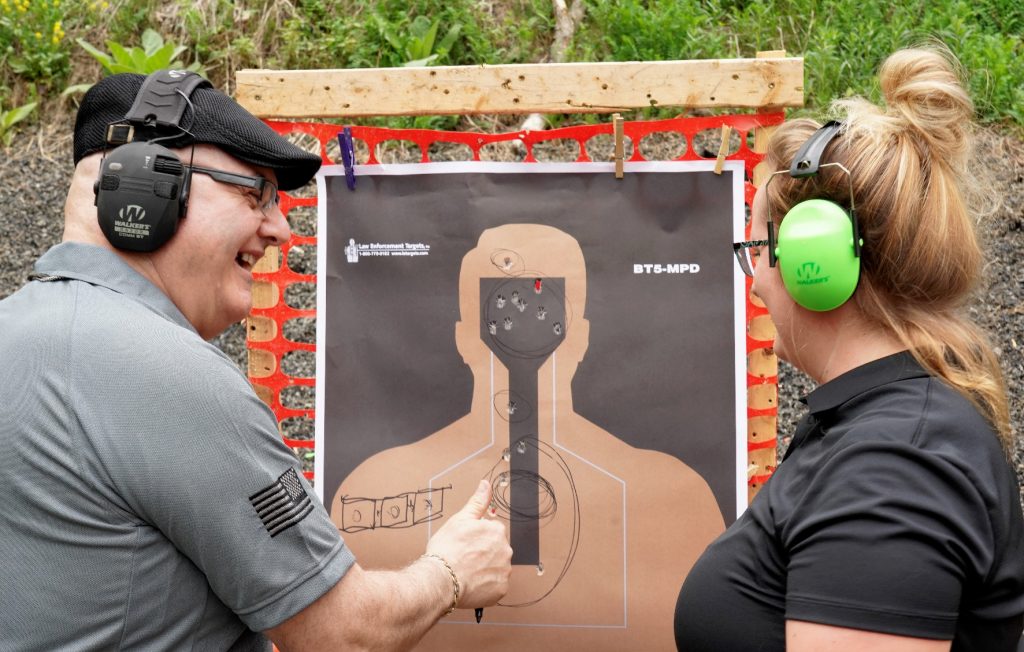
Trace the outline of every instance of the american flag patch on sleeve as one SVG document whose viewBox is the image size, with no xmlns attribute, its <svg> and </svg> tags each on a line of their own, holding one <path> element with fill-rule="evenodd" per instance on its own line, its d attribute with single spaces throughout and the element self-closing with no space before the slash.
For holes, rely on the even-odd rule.
<svg viewBox="0 0 1024 652">
<path fill-rule="evenodd" d="M 313 510 L 313 504 L 302 484 L 295 469 L 291 468 L 281 475 L 274 483 L 248 498 L 268 532 L 273 537 L 298 523 Z"/>
</svg>

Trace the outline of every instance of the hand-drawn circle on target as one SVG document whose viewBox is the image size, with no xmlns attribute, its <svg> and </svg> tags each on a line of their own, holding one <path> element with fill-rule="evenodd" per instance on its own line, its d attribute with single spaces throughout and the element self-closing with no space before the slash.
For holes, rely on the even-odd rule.
<svg viewBox="0 0 1024 652">
<path fill-rule="evenodd" d="M 521 274 L 525 269 L 525 261 L 521 255 L 514 251 L 506 249 L 496 249 L 491 254 L 490 259 L 493 265 L 502 272 L 508 275 L 512 276 Z"/>
<path fill-rule="evenodd" d="M 495 394 L 493 400 L 493 407 L 497 415 L 502 419 L 511 423 L 519 423 L 524 421 L 531 417 L 533 413 L 533 407 L 524 396 L 512 390 L 502 390 Z"/>
<path fill-rule="evenodd" d="M 497 603 L 506 607 L 526 607 L 540 602 L 556 589 L 572 565 L 580 542 L 581 533 L 580 512 L 580 499 L 572 472 L 567 460 L 552 446 L 540 440 L 534 434 L 514 441 L 511 447 L 504 449 L 500 458 L 484 477 L 489 480 L 492 488 L 492 500 L 489 510 L 491 516 L 510 522 L 539 520 L 545 521 L 555 518 L 559 511 L 559 501 L 553 483 L 537 473 L 516 471 L 506 465 L 513 455 L 524 454 L 531 448 L 557 467 L 563 476 L 568 487 L 567 505 L 563 505 L 563 515 L 571 521 L 571 535 L 565 554 L 565 560 L 557 576 L 548 588 L 532 598 L 515 603 Z M 511 496 L 517 486 L 537 485 L 538 493 L 538 503 L 536 508 L 523 511 L 513 511 Z M 543 576 L 545 571 L 543 561 L 537 561 L 537 576 Z"/>
<path fill-rule="evenodd" d="M 567 314 L 564 291 L 564 279 L 520 276 L 491 284 L 481 296 L 483 320 L 491 344 L 503 353 L 512 357 L 532 359 L 544 359 L 562 343 L 567 333 Z"/>
</svg>

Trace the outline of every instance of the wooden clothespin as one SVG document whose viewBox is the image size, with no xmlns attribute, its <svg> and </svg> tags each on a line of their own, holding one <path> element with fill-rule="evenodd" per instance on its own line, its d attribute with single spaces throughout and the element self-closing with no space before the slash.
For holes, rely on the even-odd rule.
<svg viewBox="0 0 1024 652">
<path fill-rule="evenodd" d="M 731 132 L 731 127 L 727 124 L 722 124 L 721 144 L 717 156 L 714 171 L 715 175 L 720 175 L 727 155 L 729 151 L 729 143 Z"/>
<path fill-rule="evenodd" d="M 613 113 L 614 147 L 615 175 L 616 179 L 622 179 L 624 175 L 623 169 L 624 167 L 624 120 L 620 114 Z"/>
</svg>

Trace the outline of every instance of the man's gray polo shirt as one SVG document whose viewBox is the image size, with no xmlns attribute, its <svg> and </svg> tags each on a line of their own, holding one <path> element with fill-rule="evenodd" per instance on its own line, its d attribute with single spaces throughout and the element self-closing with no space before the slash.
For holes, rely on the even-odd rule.
<svg viewBox="0 0 1024 652">
<path fill-rule="evenodd" d="M 215 347 L 203 341 L 170 300 L 111 251 L 66 242 L 51 249 L 36 263 L 36 273 L 62 279 L 32 282 L 0 303 L 0 544 L 0 650 L 75 650 L 79 649 L 220 650 L 267 641 L 247 634 L 273 627 L 304 608 L 337 583 L 354 561 L 325 510 L 297 469 L 295 458 L 279 437 L 275 419 L 234 364 Z"/>
</svg>

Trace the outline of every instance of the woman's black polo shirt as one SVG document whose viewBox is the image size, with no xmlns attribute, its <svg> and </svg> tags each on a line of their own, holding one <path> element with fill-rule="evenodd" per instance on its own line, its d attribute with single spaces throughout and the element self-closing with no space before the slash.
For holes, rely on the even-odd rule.
<svg viewBox="0 0 1024 652">
<path fill-rule="evenodd" d="M 785 619 L 792 619 L 922 638 L 953 640 L 952 650 L 1015 651 L 1024 623 L 1024 525 L 1016 477 L 993 431 L 971 403 L 945 383 L 928 375 L 907 351 L 863 365 L 816 389 L 805 398 L 810 413 L 801 421 L 783 462 L 740 519 L 709 547 L 688 575 L 676 605 L 675 636 L 680 651 L 785 650 Z"/>
</svg>

